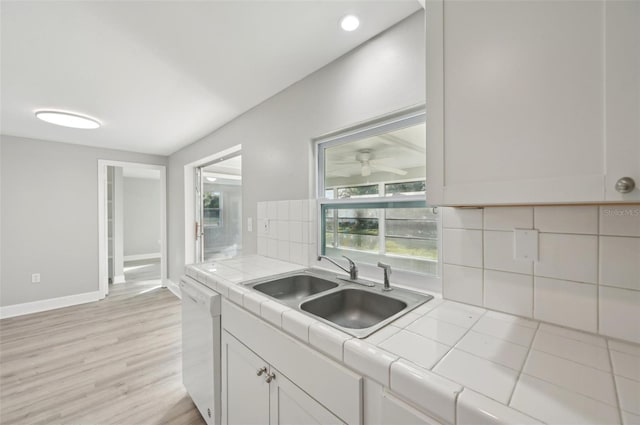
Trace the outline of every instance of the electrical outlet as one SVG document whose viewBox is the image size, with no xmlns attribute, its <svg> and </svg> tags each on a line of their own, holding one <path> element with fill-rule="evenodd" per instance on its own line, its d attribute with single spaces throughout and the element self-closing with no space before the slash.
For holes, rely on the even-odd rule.
<svg viewBox="0 0 640 425">
<path fill-rule="evenodd" d="M 538 230 L 532 229 L 514 229 L 514 259 L 519 260 L 538 261 Z"/>
<path fill-rule="evenodd" d="M 253 230 L 252 219 L 253 218 L 249 217 L 247 219 L 247 230 L 248 232 L 252 232 Z"/>
<path fill-rule="evenodd" d="M 40 283 L 41 281 L 41 277 L 39 273 L 35 273 L 31 275 L 31 283 Z"/>
</svg>

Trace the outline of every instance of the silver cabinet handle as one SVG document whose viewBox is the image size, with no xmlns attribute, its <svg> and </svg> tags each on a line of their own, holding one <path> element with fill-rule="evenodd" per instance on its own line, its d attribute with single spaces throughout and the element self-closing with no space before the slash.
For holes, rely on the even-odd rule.
<svg viewBox="0 0 640 425">
<path fill-rule="evenodd" d="M 263 368 L 258 369 L 257 374 L 257 376 L 260 376 L 267 372 L 267 368 L 265 367 L 261 367 Z"/>
<path fill-rule="evenodd" d="M 616 191 L 620 193 L 628 193 L 634 190 L 635 186 L 635 181 L 630 177 L 622 177 L 616 182 L 615 187 Z"/>
<path fill-rule="evenodd" d="M 265 379 L 266 382 L 269 383 L 276 378 L 275 374 L 273 373 L 271 373 L 267 375 Z"/>
</svg>

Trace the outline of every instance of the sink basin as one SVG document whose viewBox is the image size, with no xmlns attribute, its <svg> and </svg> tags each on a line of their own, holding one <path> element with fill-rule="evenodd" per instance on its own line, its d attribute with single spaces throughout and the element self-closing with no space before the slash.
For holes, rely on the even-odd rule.
<svg viewBox="0 0 640 425">
<path fill-rule="evenodd" d="M 313 314 L 342 327 L 350 329 L 362 329 L 374 326 L 406 308 L 408 304 L 403 301 L 377 293 L 354 288 L 349 288 L 333 292 L 313 299 L 303 303 L 300 307 L 302 310 Z"/>
<path fill-rule="evenodd" d="M 312 295 L 335 288 L 339 285 L 332 281 L 308 274 L 299 274 L 257 284 L 252 288 L 271 297 L 290 303 L 297 302 Z"/>
<path fill-rule="evenodd" d="M 266 280 L 255 281 L 248 284 L 252 289 L 272 298 L 283 304 L 351 335 L 357 338 L 364 338 L 433 298 L 431 295 L 421 294 L 398 287 L 389 292 L 383 291 L 382 286 L 365 280 L 351 281 L 329 272 L 313 270 L 306 270 L 302 272 L 295 272 Z M 372 285 L 363 286 L 362 282 Z"/>
</svg>

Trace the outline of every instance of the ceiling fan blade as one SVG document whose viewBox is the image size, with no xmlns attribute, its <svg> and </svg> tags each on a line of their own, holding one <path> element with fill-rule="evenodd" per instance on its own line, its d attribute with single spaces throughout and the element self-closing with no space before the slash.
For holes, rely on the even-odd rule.
<svg viewBox="0 0 640 425">
<path fill-rule="evenodd" d="M 400 169 L 383 165 L 377 163 L 375 164 L 371 164 L 371 167 L 378 170 L 383 171 L 390 172 L 399 175 L 403 176 L 407 174 L 407 171 Z"/>
</svg>

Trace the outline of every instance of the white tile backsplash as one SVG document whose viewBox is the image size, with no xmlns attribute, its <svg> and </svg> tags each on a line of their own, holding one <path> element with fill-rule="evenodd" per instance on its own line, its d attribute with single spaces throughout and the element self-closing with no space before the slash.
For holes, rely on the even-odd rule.
<svg viewBox="0 0 640 425">
<path fill-rule="evenodd" d="M 289 221 L 289 240 L 292 242 L 303 243 L 303 221 Z"/>
<path fill-rule="evenodd" d="M 631 236 L 640 237 L 640 205 L 630 205 L 628 206 L 600 206 L 600 235 L 606 235 Z"/>
<path fill-rule="evenodd" d="M 534 208 L 534 227 L 541 232 L 562 233 L 591 234 L 598 234 L 598 206 L 542 206 Z"/>
<path fill-rule="evenodd" d="M 591 332 L 597 332 L 597 316 L 598 297 L 596 285 L 539 277 L 534 278 L 534 317 L 539 320 L 555 323 Z"/>
<path fill-rule="evenodd" d="M 636 290 L 640 290 L 640 238 L 600 236 L 600 243 L 599 270 L 599 283 L 603 285 L 612 286 Z"/>
<path fill-rule="evenodd" d="M 519 260 L 514 259 L 514 233 L 511 231 L 489 231 L 485 230 L 484 235 L 484 265 L 485 269 L 489 269 L 503 271 L 525 274 L 533 274 L 533 261 Z"/>
<path fill-rule="evenodd" d="M 597 283 L 598 255 L 598 237 L 594 235 L 577 235 L 540 233 L 539 238 L 539 262 L 535 262 L 535 275 L 558 279 L 592 283 Z"/>
<path fill-rule="evenodd" d="M 446 298 L 457 301 L 477 305 L 482 305 L 483 283 L 482 269 L 446 264 L 443 267 L 443 275 L 451 283 L 443 288 L 443 293 Z"/>
<path fill-rule="evenodd" d="M 479 208 L 444 208 L 442 222 L 444 228 L 465 229 L 483 229 L 483 209 Z"/>
<path fill-rule="evenodd" d="M 640 291 L 636 291 L 624 289 L 600 286 L 599 291 L 599 330 L 601 334 L 634 342 L 640 344 Z"/>
<path fill-rule="evenodd" d="M 497 207 L 493 208 L 484 208 L 484 230 L 498 230 L 511 231 L 516 228 L 533 228 L 533 207 Z"/>
<path fill-rule="evenodd" d="M 291 200 L 289 201 L 273 201 L 259 202 L 257 207 L 258 213 L 257 250 L 259 255 L 265 256 L 291 262 L 305 266 L 309 266 L 317 251 L 315 244 L 316 221 L 315 216 L 316 200 Z"/>
<path fill-rule="evenodd" d="M 521 316 L 532 317 L 533 313 L 533 275 L 516 274 L 491 270 L 484 270 L 484 306 L 493 309 Z"/>
<path fill-rule="evenodd" d="M 289 219 L 295 221 L 302 221 L 303 219 L 303 201 L 301 200 L 291 200 L 293 201 L 289 201 Z"/>
<path fill-rule="evenodd" d="M 270 220 L 276 220 L 278 215 L 278 206 L 277 201 L 270 201 L 266 202 L 266 208 L 267 214 L 266 218 Z"/>
<path fill-rule="evenodd" d="M 636 342 L 640 342 L 640 325 L 636 325 L 640 307 L 640 205 L 624 206 L 550 206 L 486 207 L 482 209 L 441 208 L 443 215 L 443 240 L 441 257 L 443 261 L 443 298 L 466 303 L 522 316 Z M 517 228 L 538 230 L 539 260 L 534 262 L 515 260 L 513 231 Z M 477 225 L 482 217 L 482 227 Z M 478 301 L 480 288 L 482 300 Z"/>
<path fill-rule="evenodd" d="M 289 215 L 290 201 L 284 200 L 282 201 L 277 201 L 277 217 L 276 215 L 277 220 L 289 220 Z"/>
<path fill-rule="evenodd" d="M 285 240 L 278 240 L 277 245 L 278 243 L 277 253 L 276 258 L 281 260 L 284 261 L 290 261 L 290 249 L 289 242 Z"/>
<path fill-rule="evenodd" d="M 452 264 L 471 267 L 482 267 L 483 263 L 482 254 L 482 230 L 450 229 L 445 228 L 442 232 L 443 238 L 442 244 L 444 249 L 442 255 L 444 264 Z"/>
</svg>

